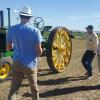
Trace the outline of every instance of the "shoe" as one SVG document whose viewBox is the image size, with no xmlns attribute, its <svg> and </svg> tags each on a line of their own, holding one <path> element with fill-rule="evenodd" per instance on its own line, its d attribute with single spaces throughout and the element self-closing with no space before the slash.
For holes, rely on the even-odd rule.
<svg viewBox="0 0 100 100">
<path fill-rule="evenodd" d="M 93 76 L 89 76 L 88 79 L 89 80 L 93 79 Z"/>
</svg>

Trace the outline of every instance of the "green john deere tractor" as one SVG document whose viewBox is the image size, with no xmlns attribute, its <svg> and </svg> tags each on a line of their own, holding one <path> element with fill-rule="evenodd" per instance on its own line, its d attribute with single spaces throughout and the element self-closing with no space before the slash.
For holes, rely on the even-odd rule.
<svg viewBox="0 0 100 100">
<path fill-rule="evenodd" d="M 44 22 L 42 18 L 40 17 L 36 17 L 34 20 L 34 26 L 38 28 L 39 29 L 40 29 L 42 35 L 44 40 L 42 43 L 42 47 L 44 50 L 41 56 L 41 57 L 46 56 L 48 64 L 51 70 L 55 73 L 59 73 L 64 71 L 67 67 L 69 63 L 71 58 L 72 48 L 71 36 L 70 33 L 67 28 L 63 27 L 60 27 L 52 28 L 52 26 L 44 26 Z M 0 80 L 4 80 L 10 75 L 11 67 L 11 58 L 13 55 L 13 51 L 6 51 L 6 40 L 7 28 L 4 27 L 4 22 L 3 11 L 0 11 Z M 8 9 L 8 27 L 9 25 L 8 29 L 10 26 L 10 9 Z"/>
</svg>

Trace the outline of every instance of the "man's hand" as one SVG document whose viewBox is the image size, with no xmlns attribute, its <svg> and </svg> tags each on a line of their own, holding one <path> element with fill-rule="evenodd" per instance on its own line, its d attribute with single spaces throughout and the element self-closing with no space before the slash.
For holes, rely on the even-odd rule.
<svg viewBox="0 0 100 100">
<path fill-rule="evenodd" d="M 13 49 L 12 47 L 12 43 L 8 43 L 6 46 L 7 51 L 9 51 Z"/>
<path fill-rule="evenodd" d="M 37 55 L 38 57 L 42 55 L 42 50 L 41 43 L 36 45 Z"/>
</svg>

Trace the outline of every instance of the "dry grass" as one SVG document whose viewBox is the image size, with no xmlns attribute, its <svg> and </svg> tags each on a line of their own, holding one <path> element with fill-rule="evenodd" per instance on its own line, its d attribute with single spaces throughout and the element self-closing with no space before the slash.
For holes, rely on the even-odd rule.
<svg viewBox="0 0 100 100">
<path fill-rule="evenodd" d="M 68 67 L 66 71 L 62 73 L 56 74 L 52 74 L 52 73 L 49 68 L 47 64 L 45 56 L 44 58 L 39 58 L 39 63 L 38 80 L 40 92 L 40 100 L 100 100 L 100 75 L 98 71 L 97 65 L 96 58 L 94 59 L 93 64 L 93 77 L 95 77 L 91 80 L 86 79 L 86 77 L 84 75 L 85 71 L 82 65 L 81 64 L 81 59 L 83 54 L 85 50 L 85 41 L 83 40 L 73 40 L 73 47 L 72 58 Z M 28 83 L 26 79 L 25 78 L 20 88 L 19 93 L 20 94 L 22 95 L 22 99 L 19 100 L 31 100 L 31 97 L 29 93 L 27 93 L 31 91 L 30 90 Z M 0 84 L 0 100 L 6 100 L 8 92 L 9 92 L 10 84 L 10 80 L 6 80 L 8 81 L 2 82 Z"/>
</svg>

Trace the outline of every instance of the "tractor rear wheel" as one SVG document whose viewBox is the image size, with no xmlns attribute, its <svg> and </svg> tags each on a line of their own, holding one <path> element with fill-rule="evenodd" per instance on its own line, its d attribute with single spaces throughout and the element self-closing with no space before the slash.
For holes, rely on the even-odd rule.
<svg viewBox="0 0 100 100">
<path fill-rule="evenodd" d="M 48 39 L 48 43 L 46 44 L 48 44 L 47 51 L 47 61 L 49 66 L 53 72 L 57 73 L 62 72 L 66 69 L 69 64 L 71 58 L 72 48 L 72 42 L 70 36 L 69 38 L 70 34 L 69 31 L 64 27 L 56 27 L 58 28 L 54 28 L 51 32 Z"/>
</svg>

